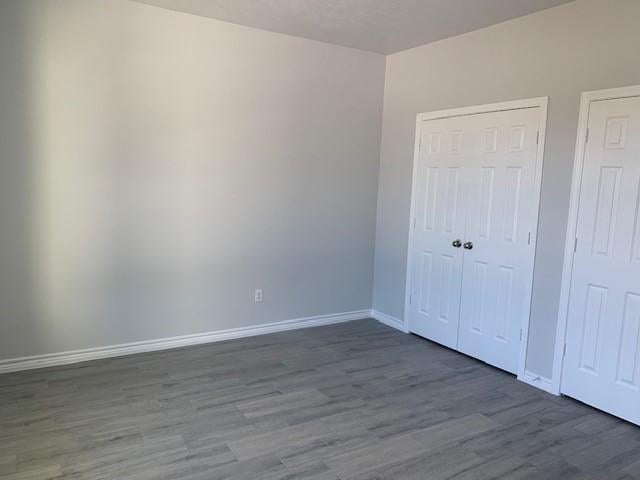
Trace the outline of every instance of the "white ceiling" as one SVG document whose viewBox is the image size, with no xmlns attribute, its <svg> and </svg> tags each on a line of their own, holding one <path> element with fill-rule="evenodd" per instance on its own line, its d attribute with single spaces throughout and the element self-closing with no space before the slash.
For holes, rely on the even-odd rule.
<svg viewBox="0 0 640 480">
<path fill-rule="evenodd" d="M 380 53 L 389 54 L 481 28 L 572 1 L 568 0 L 133 0 L 139 2 L 234 23 Z"/>
</svg>

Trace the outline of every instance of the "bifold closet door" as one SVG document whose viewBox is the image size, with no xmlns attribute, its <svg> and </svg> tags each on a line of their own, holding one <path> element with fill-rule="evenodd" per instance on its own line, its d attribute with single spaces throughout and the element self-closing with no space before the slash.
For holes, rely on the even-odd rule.
<svg viewBox="0 0 640 480">
<path fill-rule="evenodd" d="M 562 393 L 640 425 L 640 97 L 595 101 L 590 104 L 588 125 L 589 135 L 585 150 L 576 234 L 576 247 L 573 261 L 562 382 Z"/>
<path fill-rule="evenodd" d="M 538 149 L 538 134 L 540 123 L 540 107 L 476 115 L 473 130 L 476 136 L 474 156 L 465 164 L 465 175 L 467 179 L 465 243 L 463 272 L 462 277 L 460 325 L 458 350 L 512 373 L 517 372 L 520 349 L 522 326 L 529 312 L 529 300 L 533 271 L 533 246 L 532 237 L 536 228 L 536 204 L 539 200 L 535 187 L 536 162 Z"/>
<path fill-rule="evenodd" d="M 538 198 L 535 179 L 541 111 L 539 107 L 477 114 L 423 121 L 420 127 L 421 136 L 415 173 L 413 246 L 409 259 L 411 263 L 409 325 L 412 332 L 511 372 L 517 372 L 521 343 L 521 329 L 529 310 L 528 302 L 533 272 L 533 243 Z"/>
<path fill-rule="evenodd" d="M 473 122 L 467 117 L 456 117 L 448 119 L 424 121 L 421 127 L 421 139 L 416 168 L 415 217 L 413 248 L 409 258 L 412 263 L 411 296 L 409 311 L 411 331 L 451 348 L 457 348 L 463 251 L 461 247 L 464 240 L 465 220 L 465 207 L 463 179 L 465 165 L 469 160 L 472 146 L 468 140 L 472 137 L 470 130 Z"/>
</svg>

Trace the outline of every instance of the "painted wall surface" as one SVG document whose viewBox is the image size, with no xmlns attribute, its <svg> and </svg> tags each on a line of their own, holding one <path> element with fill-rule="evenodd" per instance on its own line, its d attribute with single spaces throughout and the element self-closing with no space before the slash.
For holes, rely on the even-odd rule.
<svg viewBox="0 0 640 480">
<path fill-rule="evenodd" d="M 389 56 L 383 56 L 247 28 L 122 0 L 10 0 L 0 2 L 0 359 L 64 351 L 254 325 L 307 316 L 373 308 L 398 319 L 403 312 L 415 115 L 420 112 L 549 95 L 550 106 L 527 369 L 542 376 L 551 376 L 561 269 L 580 92 L 640 83 L 640 3 L 634 0 L 581 0 L 489 28 Z M 253 289 L 264 288 L 264 304 L 253 304 Z"/>
<path fill-rule="evenodd" d="M 371 305 L 380 137 L 385 58 L 378 55 L 228 24 L 122 0 L 11 0 L 0 2 L 0 220 L 2 243 L 0 250 L 0 359 L 56 352 L 247 326 L 308 316 L 368 309 Z M 254 304 L 254 288 L 264 288 L 264 303 Z"/>
<path fill-rule="evenodd" d="M 376 244 L 373 308 L 397 318 L 403 317 L 415 120 L 416 113 L 541 96 L 550 96 L 548 125 L 532 306 L 531 328 L 527 369 L 539 375 L 550 377 L 552 370 L 563 255 L 580 97 L 582 91 L 640 84 L 640 3 L 636 0 L 579 0 L 572 3 L 478 31 L 395 54 L 387 57 Z"/>
</svg>

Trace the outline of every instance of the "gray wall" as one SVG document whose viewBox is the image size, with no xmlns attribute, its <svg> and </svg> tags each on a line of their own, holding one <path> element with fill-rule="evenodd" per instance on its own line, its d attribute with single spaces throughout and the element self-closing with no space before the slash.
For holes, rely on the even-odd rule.
<svg viewBox="0 0 640 480">
<path fill-rule="evenodd" d="M 478 31 L 388 56 L 387 60 L 377 224 L 374 288 L 374 308 L 397 318 L 403 318 L 403 311 L 415 117 L 417 113 L 464 106 L 541 96 L 550 96 L 546 151 L 533 297 L 528 370 L 551 378 L 564 245 L 580 96 L 581 91 L 640 84 L 640 2 L 636 0 L 579 0 L 572 3 Z"/>
<path fill-rule="evenodd" d="M 0 252 L 0 359 L 62 351 L 253 325 L 307 316 L 369 309 L 371 300 L 384 68 L 383 56 L 242 27 L 121 0 L 8 0 L 0 2 L 0 210 L 2 241 Z M 253 289 L 264 287 L 264 304 L 253 303 Z"/>
<path fill-rule="evenodd" d="M 640 83 L 640 3 L 635 0 L 583 0 L 472 33 L 388 56 L 382 109 L 385 60 L 382 56 L 242 27 L 120 0 L 8 0 L 0 2 L 0 167 L 0 359 L 246 326 L 300 317 L 370 308 L 375 243 L 374 309 L 402 319 L 415 114 L 420 112 L 538 96 L 551 96 L 533 303 L 529 371 L 549 377 L 551 373 L 563 246 L 580 91 Z M 253 289 L 264 287 L 265 303 L 253 304 Z M 378 151 L 382 119 L 382 150 Z"/>
</svg>

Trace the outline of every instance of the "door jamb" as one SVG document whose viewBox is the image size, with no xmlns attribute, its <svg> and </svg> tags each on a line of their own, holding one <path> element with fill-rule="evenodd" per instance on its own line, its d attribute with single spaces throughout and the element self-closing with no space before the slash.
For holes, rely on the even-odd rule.
<svg viewBox="0 0 640 480">
<path fill-rule="evenodd" d="M 426 121 L 467 115 L 533 108 L 541 108 L 540 117 L 538 147 L 534 180 L 534 213 L 533 218 L 535 227 L 532 232 L 530 266 L 531 275 L 527 285 L 526 310 L 523 321 L 521 343 L 517 375 L 518 379 L 540 388 L 546 388 L 535 382 L 535 378 L 526 373 L 526 359 L 528 347 L 529 325 L 530 321 L 533 278 L 538 231 L 542 178 L 546 132 L 548 104 L 548 96 L 527 99 L 474 106 L 420 113 L 416 117 L 416 123 L 412 177 L 411 200 L 410 209 L 406 277 L 405 282 L 404 327 L 408 333 L 412 330 L 409 320 L 412 270 L 411 257 L 414 245 L 414 226 L 417 183 L 417 171 L 419 160 L 422 123 Z"/>
<path fill-rule="evenodd" d="M 591 103 L 597 101 L 617 99 L 640 96 L 640 86 L 631 86 L 619 88 L 582 92 L 581 97 L 580 110 L 572 178 L 569 212 L 566 234 L 559 307 L 551 384 L 552 393 L 559 395 L 561 391 L 565 347 L 568 319 L 568 313 L 573 266 L 574 252 L 577 239 L 576 238 L 581 184 L 584 164 L 585 151 L 587 142 L 587 132 Z"/>
</svg>

